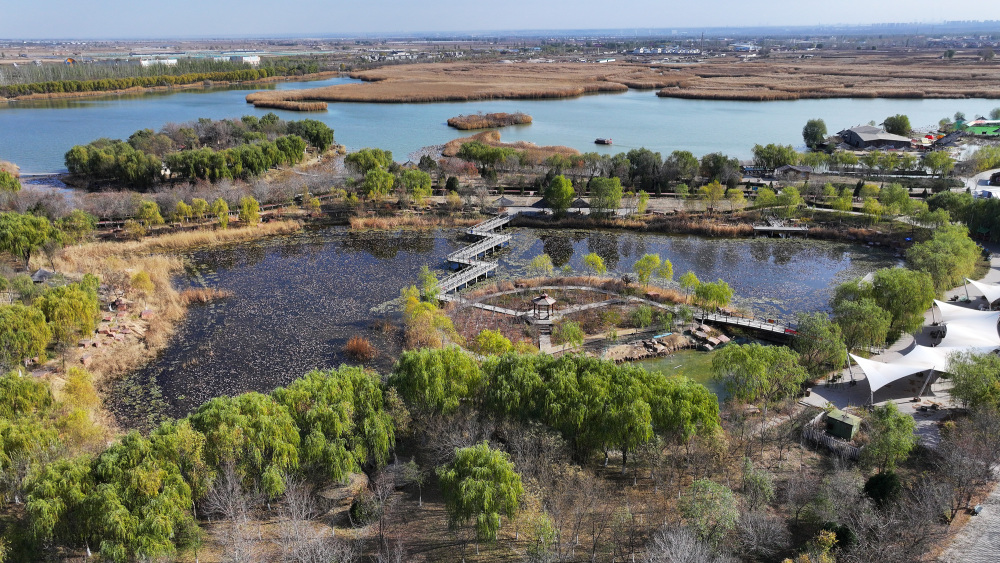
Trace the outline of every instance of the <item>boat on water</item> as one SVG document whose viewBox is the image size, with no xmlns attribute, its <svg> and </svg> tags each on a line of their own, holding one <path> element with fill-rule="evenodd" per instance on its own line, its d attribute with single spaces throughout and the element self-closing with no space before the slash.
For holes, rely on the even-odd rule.
<svg viewBox="0 0 1000 563">
<path fill-rule="evenodd" d="M 597 144 L 606 145 L 611 145 L 612 143 L 612 139 L 610 138 L 598 138 L 594 141 L 596 145 Z"/>
</svg>

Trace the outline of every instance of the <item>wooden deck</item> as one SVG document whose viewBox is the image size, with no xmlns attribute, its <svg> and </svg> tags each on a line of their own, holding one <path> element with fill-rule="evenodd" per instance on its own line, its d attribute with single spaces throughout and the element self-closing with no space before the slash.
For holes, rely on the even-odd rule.
<svg viewBox="0 0 1000 563">
<path fill-rule="evenodd" d="M 487 262 L 480 259 L 484 257 L 489 253 L 508 245 L 511 239 L 511 235 L 501 234 L 494 231 L 509 223 L 512 218 L 509 214 L 504 213 L 474 226 L 466 231 L 468 235 L 483 239 L 448 255 L 447 259 L 458 271 L 439 281 L 438 286 L 441 293 L 446 294 L 488 278 L 489 274 L 495 271 L 497 267 L 496 262 Z"/>
<path fill-rule="evenodd" d="M 721 324 L 748 328 L 785 337 L 793 337 L 797 335 L 797 331 L 793 328 L 777 321 L 771 322 L 764 320 L 741 317 L 715 313 L 704 313 L 703 321 L 707 323 Z"/>
</svg>

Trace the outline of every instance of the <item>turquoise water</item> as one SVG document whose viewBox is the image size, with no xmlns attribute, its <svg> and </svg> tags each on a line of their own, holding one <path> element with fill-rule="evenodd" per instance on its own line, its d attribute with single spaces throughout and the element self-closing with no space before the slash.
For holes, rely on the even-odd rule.
<svg viewBox="0 0 1000 563">
<path fill-rule="evenodd" d="M 446 125 L 448 117 L 479 112 L 524 111 L 535 118 L 531 125 L 507 128 L 501 133 L 505 141 L 524 140 L 543 145 L 567 145 L 585 152 L 615 153 L 643 146 L 665 155 L 674 150 L 688 150 L 698 155 L 719 151 L 744 159 L 751 157 L 753 144 L 780 143 L 801 146 L 801 129 L 808 119 L 823 118 L 831 132 L 899 113 L 907 114 L 915 128 L 935 126 L 940 118 L 962 111 L 971 116 L 987 114 L 998 102 L 984 99 L 938 100 L 840 99 L 761 102 L 706 101 L 657 98 L 654 91 L 635 91 L 558 100 L 410 104 L 332 103 L 326 112 L 306 113 L 256 109 L 245 103 L 245 95 L 253 90 L 242 87 L 186 90 L 127 96 L 5 103 L 0 102 L 0 159 L 17 162 L 25 173 L 44 173 L 64 170 L 63 156 L 70 147 L 101 137 L 124 138 L 140 128 L 160 129 L 165 123 L 193 121 L 201 117 L 217 119 L 274 111 L 286 119 L 312 118 L 327 122 L 335 131 L 337 141 L 352 150 L 372 146 L 392 150 L 396 161 L 406 161 L 409 154 L 426 146 L 441 144 L 462 135 Z M 302 88 L 353 82 L 345 77 L 321 81 L 278 83 L 276 89 Z M 592 143 L 596 137 L 613 137 L 614 146 L 599 146 Z"/>
</svg>

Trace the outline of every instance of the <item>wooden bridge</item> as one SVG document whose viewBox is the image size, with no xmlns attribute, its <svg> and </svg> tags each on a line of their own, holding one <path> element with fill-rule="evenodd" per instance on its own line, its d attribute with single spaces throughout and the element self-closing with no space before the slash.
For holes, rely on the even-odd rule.
<svg viewBox="0 0 1000 563">
<path fill-rule="evenodd" d="M 783 338 L 791 338 L 797 336 L 797 331 L 789 325 L 782 324 L 776 320 L 763 320 L 730 315 L 718 313 L 711 313 L 705 312 L 703 315 L 703 323 L 709 323 L 736 326 L 753 329 L 774 336 L 779 336 Z"/>
<path fill-rule="evenodd" d="M 489 253 L 509 245 L 512 236 L 493 232 L 510 222 L 511 218 L 509 214 L 504 213 L 470 228 L 465 232 L 471 236 L 480 237 L 481 240 L 448 255 L 447 259 L 458 271 L 446 277 L 438 282 L 438 287 L 442 294 L 454 291 L 487 278 L 490 273 L 496 270 L 497 262 L 487 262 L 480 259 L 484 257 Z"/>
</svg>

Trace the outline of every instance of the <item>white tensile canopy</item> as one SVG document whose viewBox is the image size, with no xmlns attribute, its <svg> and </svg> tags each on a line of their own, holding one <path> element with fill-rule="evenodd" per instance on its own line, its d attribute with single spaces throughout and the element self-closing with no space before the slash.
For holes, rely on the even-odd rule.
<svg viewBox="0 0 1000 563">
<path fill-rule="evenodd" d="M 891 363 L 880 362 L 859 357 L 852 354 L 850 356 L 863 371 L 868 381 L 872 393 L 889 384 L 914 374 L 931 370 L 943 372 L 948 371 L 951 355 L 961 352 L 988 353 L 1000 347 L 1000 335 L 997 330 L 997 325 L 1000 320 L 1000 312 L 980 311 L 939 301 L 935 301 L 947 330 L 946 335 L 937 347 L 917 346 L 901 357 Z"/>
<path fill-rule="evenodd" d="M 971 284 L 982 293 L 991 304 L 999 299 L 1000 299 L 1000 285 L 988 284 L 967 279 L 967 282 Z"/>
</svg>

